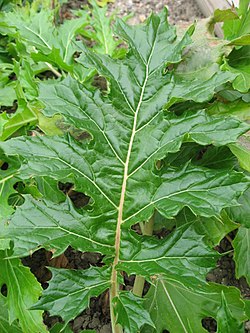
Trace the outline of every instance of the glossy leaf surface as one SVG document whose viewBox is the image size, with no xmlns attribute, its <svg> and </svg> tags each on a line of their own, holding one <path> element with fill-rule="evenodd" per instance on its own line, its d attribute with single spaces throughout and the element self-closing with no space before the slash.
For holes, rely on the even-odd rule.
<svg viewBox="0 0 250 333">
<path fill-rule="evenodd" d="M 236 274 L 237 278 L 241 278 L 239 277 L 244 276 L 250 285 L 250 228 L 246 228 L 242 226 L 239 229 L 237 234 L 233 242 L 234 250 L 234 258 L 236 265 Z"/>
<path fill-rule="evenodd" d="M 222 291 L 222 296 L 221 305 L 218 311 L 216 319 L 217 319 L 217 333 L 233 333 L 235 332 L 244 333 L 244 329 L 243 324 L 233 317 L 228 305 L 226 298 L 223 292 Z"/>
<path fill-rule="evenodd" d="M 146 309 L 148 310 L 153 320 L 156 324 L 156 329 L 146 327 L 142 333 L 161 332 L 165 329 L 170 331 L 171 333 L 208 332 L 202 326 L 201 319 L 208 317 L 216 317 L 221 304 L 221 292 L 223 291 L 230 307 L 230 311 L 238 318 L 242 321 L 245 319 L 244 310 L 244 304 L 240 299 L 240 295 L 238 289 L 212 284 L 199 283 L 193 285 L 189 282 L 181 283 L 177 277 L 171 279 L 159 277 L 151 287 L 146 297 L 145 304 Z M 192 317 L 190 317 L 190 312 L 192 313 Z"/>
<path fill-rule="evenodd" d="M 104 268 L 92 267 L 83 271 L 78 270 L 56 269 L 50 269 L 52 272 L 52 279 L 50 282 L 49 288 L 43 292 L 44 296 L 32 309 L 40 309 L 49 310 L 51 315 L 60 315 L 67 324 L 71 318 L 75 317 L 88 307 L 90 298 L 99 295 L 109 288 L 110 282 L 110 269 L 105 267 Z"/>
<path fill-rule="evenodd" d="M 137 333 L 144 324 L 147 324 L 153 327 L 155 326 L 151 319 L 148 312 L 143 308 L 143 299 L 138 297 L 134 295 L 130 292 L 121 292 L 118 297 L 113 300 L 115 307 L 115 311 L 117 315 L 117 322 L 124 328 L 124 332 L 129 333 Z"/>
<path fill-rule="evenodd" d="M 117 34 L 128 44 L 129 50 L 122 60 L 84 50 L 84 60 L 108 80 L 107 92 L 96 89 L 89 90 L 71 77 L 56 83 L 41 85 L 39 99 L 44 103 L 46 116 L 62 115 L 70 127 L 69 134 L 51 137 L 40 135 L 16 138 L 0 143 L 0 147 L 9 158 L 17 157 L 21 165 L 14 174 L 17 179 L 25 181 L 31 178 L 48 177 L 54 179 L 54 190 L 56 182 L 71 182 L 75 190 L 83 193 L 91 198 L 87 208 L 77 209 L 69 199 L 61 203 L 51 201 L 49 197 L 38 200 L 26 195 L 24 204 L 18 208 L 5 227 L 1 229 L 1 238 L 14 240 L 14 256 L 24 256 L 43 247 L 59 255 L 69 246 L 82 251 L 98 252 L 108 257 L 106 262 L 112 266 L 92 267 L 85 271 L 53 270 L 54 276 L 36 307 L 49 311 L 53 315 L 61 315 L 67 323 L 88 306 L 89 298 L 98 295 L 110 287 L 110 298 L 120 302 L 118 306 L 129 307 L 129 298 L 125 301 L 119 289 L 121 269 L 130 274 L 135 273 L 149 279 L 163 279 L 156 291 L 165 295 L 164 301 L 156 299 L 150 303 L 162 302 L 171 314 L 174 308 L 165 290 L 177 297 L 179 288 L 183 288 L 188 300 L 191 296 L 200 307 L 205 303 L 195 294 L 193 285 L 183 287 L 184 282 L 201 284 L 203 290 L 200 294 L 213 292 L 210 313 L 214 313 L 214 302 L 219 304 L 217 287 L 202 285 L 207 272 L 214 267 L 219 256 L 204 240 L 204 236 L 191 222 L 180 226 L 167 237 L 160 240 L 153 236 L 142 236 L 129 227 L 135 224 L 148 220 L 157 209 L 165 218 L 172 218 L 187 206 L 193 213 L 207 218 L 218 216 L 224 208 L 237 205 L 237 199 L 249 186 L 249 180 L 247 176 L 230 168 L 214 168 L 189 161 L 174 166 L 167 162 L 168 153 L 178 153 L 183 143 L 195 143 L 201 146 L 213 145 L 218 147 L 234 143 L 238 137 L 249 129 L 248 125 L 235 118 L 208 115 L 204 109 L 176 113 L 168 109 L 175 103 L 184 102 L 200 103 L 210 101 L 216 89 L 234 78 L 229 72 L 213 71 L 205 77 L 190 75 L 190 80 L 185 79 L 185 69 L 177 66 L 182 62 L 183 51 L 191 42 L 192 26 L 181 38 L 177 38 L 174 27 L 169 26 L 166 19 L 167 13 L 165 9 L 161 14 L 151 16 L 143 26 L 131 27 L 120 21 L 116 24 Z M 240 301 L 232 297 L 230 304 L 232 311 L 244 319 Z M 135 321 L 127 323 L 117 314 L 117 320 L 127 329 L 136 330 Z M 192 325 L 186 322 L 182 325 L 174 312 L 173 317 L 177 323 L 174 332 Z M 202 313 L 197 315 L 193 325 L 199 332 Z M 157 325 L 157 333 L 165 328 L 165 317 Z M 144 323 L 149 323 L 149 317 L 144 311 L 143 322 L 137 322 L 139 327 Z M 180 281 L 176 281 L 176 276 L 181 276 Z"/>
<path fill-rule="evenodd" d="M 1 266 L 0 283 L 1 287 L 6 284 L 7 292 L 6 303 L 8 311 L 8 320 L 10 325 L 17 319 L 23 332 L 31 333 L 35 332 L 39 332 L 43 333 L 47 332 L 46 328 L 42 321 L 42 311 L 30 311 L 29 309 L 38 299 L 41 293 L 41 286 L 28 268 L 22 265 L 19 259 L 6 259 L 7 255 L 7 251 L 0 251 L 0 258 Z M 18 302 L 16 301 L 18 296 Z"/>
<path fill-rule="evenodd" d="M 8 312 L 6 304 L 5 297 L 1 295 L 0 298 L 0 331 L 3 333 L 22 333 L 22 331 L 20 327 L 16 321 L 11 324 L 9 323 Z"/>
</svg>

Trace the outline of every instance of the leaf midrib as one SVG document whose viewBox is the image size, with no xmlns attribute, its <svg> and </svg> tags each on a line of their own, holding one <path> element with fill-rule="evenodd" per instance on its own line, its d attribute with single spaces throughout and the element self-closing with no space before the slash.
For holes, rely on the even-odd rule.
<svg viewBox="0 0 250 333">
<path fill-rule="evenodd" d="M 138 113 L 139 113 L 143 99 L 143 97 L 148 80 L 149 76 L 149 66 L 155 47 L 159 24 L 155 33 L 155 37 L 153 42 L 152 49 L 148 58 L 146 65 L 146 70 L 144 83 L 142 87 L 140 96 L 139 101 L 137 107 L 135 111 L 133 127 L 130 139 L 124 170 L 123 180 L 118 211 L 117 226 L 116 230 L 115 245 L 115 256 L 113 264 L 112 273 L 112 277 L 111 296 L 117 296 L 119 288 L 118 286 L 116 266 L 119 261 L 120 250 L 121 234 L 121 226 L 123 222 L 123 213 L 128 176 L 129 165 L 134 139 L 136 134 L 137 122 Z"/>
</svg>

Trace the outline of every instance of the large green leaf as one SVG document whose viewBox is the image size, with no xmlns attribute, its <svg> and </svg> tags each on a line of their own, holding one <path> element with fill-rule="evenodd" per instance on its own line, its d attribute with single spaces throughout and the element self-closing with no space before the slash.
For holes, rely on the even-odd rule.
<svg viewBox="0 0 250 333">
<path fill-rule="evenodd" d="M 67 325 L 68 321 L 75 317 L 88 307 L 90 298 L 99 295 L 109 288 L 110 284 L 110 274 L 111 272 L 110 268 L 102 267 L 103 268 L 96 267 L 92 267 L 84 271 L 78 270 L 72 270 L 49 268 L 52 272 L 52 279 L 50 282 L 49 286 L 43 293 L 45 297 L 41 298 L 35 306 L 33 306 L 33 309 L 40 309 L 49 310 L 51 315 L 60 315 Z"/>
<path fill-rule="evenodd" d="M 69 200 L 62 204 L 54 203 L 50 201 L 38 201 L 30 197 L 26 197 L 25 203 L 19 208 L 13 218 L 7 231 L 15 239 L 14 256 L 24 256 L 37 250 L 41 246 L 49 250 L 53 251 L 55 255 L 59 255 L 65 251 L 70 244 L 76 249 L 83 251 L 94 251 L 109 254 L 113 254 L 114 232 L 112 225 L 115 221 L 111 214 L 103 212 L 101 216 L 83 216 L 76 211 Z"/>
<path fill-rule="evenodd" d="M 208 332 L 202 326 L 202 319 L 208 317 L 216 318 L 221 305 L 221 292 L 223 291 L 230 310 L 235 318 L 242 322 L 246 317 L 244 313 L 244 303 L 240 299 L 240 293 L 236 288 L 213 284 L 197 283 L 192 284 L 186 280 L 186 283 L 181 283 L 178 276 L 171 279 L 162 277 L 158 277 L 151 287 L 145 299 L 145 307 L 149 312 L 156 326 L 156 330 L 147 326 L 142 332 L 144 333 L 161 332 L 165 329 L 173 333 L 186 333 L 195 332 L 203 333 Z"/>
<path fill-rule="evenodd" d="M 29 309 L 38 299 L 41 293 L 42 288 L 28 268 L 22 265 L 19 259 L 6 259 L 7 252 L 0 251 L 0 256 L 1 269 L 0 278 L 0 283 L 1 287 L 6 284 L 7 290 L 6 303 L 8 311 L 8 318 L 10 326 L 17 318 L 23 332 L 31 333 L 38 332 L 44 333 L 47 332 L 42 319 L 42 311 L 30 311 Z"/>
<path fill-rule="evenodd" d="M 178 228 L 166 238 L 161 240 L 152 237 L 144 236 L 143 239 L 135 233 L 128 234 L 127 238 L 122 239 L 121 246 L 120 262 L 117 267 L 131 274 L 137 274 L 149 277 L 155 274 L 165 274 L 169 276 L 180 276 L 184 279 L 188 277 L 203 280 L 206 274 L 215 264 L 219 257 L 219 254 L 203 242 L 203 235 L 196 232 L 194 224 L 186 224 Z M 196 270 L 198 266 L 200 270 Z M 199 244 L 197 241 L 199 238 Z"/>
<path fill-rule="evenodd" d="M 84 272 L 61 271 L 55 276 L 38 305 L 54 314 L 61 315 L 68 321 L 88 305 L 88 298 L 101 292 L 97 285 L 111 288 L 111 299 L 119 296 L 120 276 L 117 271 L 123 269 L 129 273 L 136 273 L 145 277 L 160 275 L 171 277 L 182 275 L 182 281 L 201 281 L 215 264 L 218 254 L 202 241 L 203 236 L 196 231 L 192 223 L 177 228 L 170 236 L 159 241 L 156 237 L 139 235 L 129 227 L 134 224 L 148 220 L 156 209 L 167 218 L 171 218 L 187 205 L 195 214 L 209 217 L 218 215 L 223 208 L 237 204 L 237 199 L 249 185 L 249 179 L 241 173 L 226 168 L 222 170 L 195 165 L 190 162 L 161 168 L 157 162 L 171 153 L 179 151 L 183 143 L 194 142 L 202 146 L 212 145 L 220 146 L 235 142 L 240 135 L 248 130 L 249 126 L 237 119 L 218 116 L 209 116 L 204 110 L 175 113 L 165 109 L 176 103 L 182 101 L 207 102 L 212 98 L 216 89 L 222 84 L 232 79 L 233 75 L 219 70 L 207 76 L 186 80 L 184 70 L 176 70 L 182 59 L 183 50 L 191 41 L 190 37 L 193 27 L 179 40 L 176 35 L 175 28 L 168 25 L 165 10 L 159 15 L 151 15 L 146 24 L 138 27 L 129 27 L 123 21 L 118 22 L 116 28 L 118 34 L 130 47 L 125 59 L 119 60 L 85 50 L 86 61 L 108 80 L 108 92 L 104 93 L 96 89 L 89 91 L 72 78 L 49 85 L 41 85 L 40 98 L 45 105 L 46 116 L 61 114 L 70 125 L 71 133 L 60 137 L 39 136 L 16 138 L 0 143 L 1 147 L 8 157 L 18 156 L 21 165 L 15 177 L 24 180 L 34 177 L 50 177 L 58 181 L 74 183 L 75 189 L 91 197 L 88 207 L 77 211 L 69 200 L 64 203 L 54 203 L 49 200 L 37 200 L 27 196 L 24 204 L 18 208 L 1 234 L 14 242 L 14 255 L 23 256 L 42 247 L 61 253 L 70 245 L 83 251 L 93 251 L 108 255 L 107 262 L 111 263 L 112 271 L 109 277 L 96 274 L 92 280 L 94 292 L 81 299 L 83 303 L 79 306 L 78 297 L 74 303 L 74 292 L 84 289 L 84 279 L 92 270 Z M 73 298 L 68 309 L 64 304 L 68 294 Z M 75 284 L 69 283 L 73 276 Z M 63 290 L 57 288 L 62 282 Z"/>
</svg>

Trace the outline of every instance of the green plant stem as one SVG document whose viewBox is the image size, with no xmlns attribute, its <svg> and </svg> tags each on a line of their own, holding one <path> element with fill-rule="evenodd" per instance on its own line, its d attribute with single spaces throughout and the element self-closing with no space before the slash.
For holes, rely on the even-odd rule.
<svg viewBox="0 0 250 333">
<path fill-rule="evenodd" d="M 134 295 L 141 297 L 142 297 L 145 281 L 144 277 L 137 275 L 134 282 L 133 291 Z M 143 235 L 151 236 L 153 234 L 154 218 L 154 214 L 147 223 L 144 222 L 140 223 L 140 227 Z"/>
<path fill-rule="evenodd" d="M 144 277 L 137 275 L 135 279 L 135 280 L 133 288 L 133 294 L 137 296 L 142 297 L 145 281 Z"/>
</svg>

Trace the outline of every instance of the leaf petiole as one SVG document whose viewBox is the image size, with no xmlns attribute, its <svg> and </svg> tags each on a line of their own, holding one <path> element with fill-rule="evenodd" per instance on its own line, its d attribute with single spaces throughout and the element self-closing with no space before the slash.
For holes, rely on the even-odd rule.
<svg viewBox="0 0 250 333">
<path fill-rule="evenodd" d="M 137 275 L 135 279 L 134 285 L 133 288 L 133 294 L 137 296 L 142 297 L 145 282 L 145 278 L 141 276 Z M 140 225 L 141 230 L 143 235 L 152 236 L 153 232 L 154 222 L 154 213 L 151 218 L 150 218 L 148 222 L 141 222 Z"/>
</svg>

